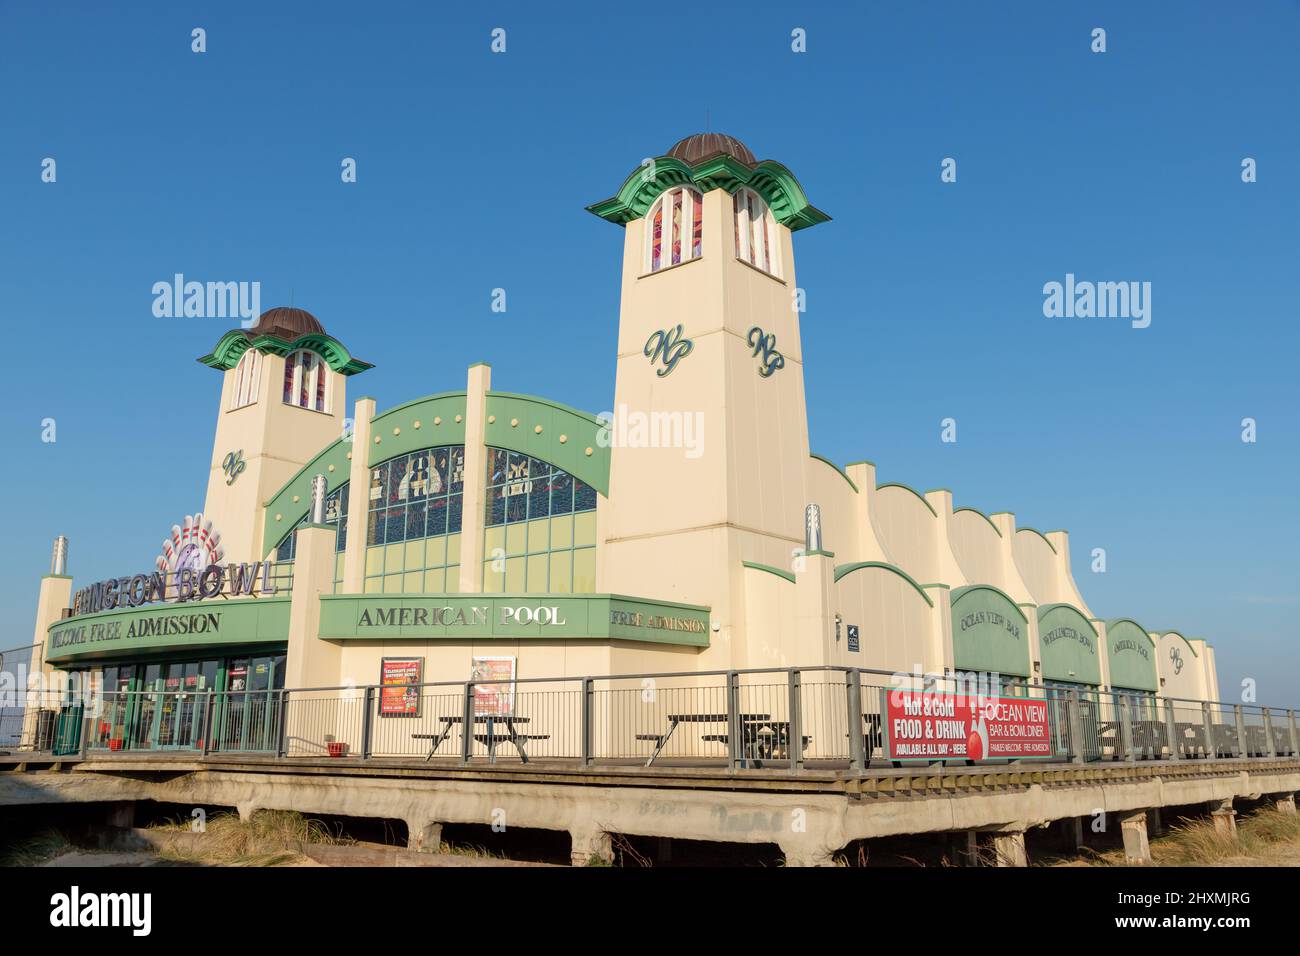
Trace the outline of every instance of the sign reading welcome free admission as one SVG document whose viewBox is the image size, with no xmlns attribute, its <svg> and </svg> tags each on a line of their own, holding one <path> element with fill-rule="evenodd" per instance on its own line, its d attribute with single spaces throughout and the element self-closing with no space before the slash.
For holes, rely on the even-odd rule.
<svg viewBox="0 0 1300 956">
<path fill-rule="evenodd" d="M 1053 753 L 1048 721 L 1047 701 L 1041 699 L 958 694 L 913 690 L 887 690 L 882 692 L 884 714 L 883 748 L 886 760 L 961 760 L 1051 758 Z"/>
</svg>

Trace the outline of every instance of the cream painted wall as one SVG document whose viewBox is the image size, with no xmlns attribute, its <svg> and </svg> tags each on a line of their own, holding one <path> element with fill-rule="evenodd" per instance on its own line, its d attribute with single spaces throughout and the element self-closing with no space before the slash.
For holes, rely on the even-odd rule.
<svg viewBox="0 0 1300 956">
<path fill-rule="evenodd" d="M 261 552 L 264 516 L 263 503 L 269 500 L 313 457 L 342 434 L 346 408 L 346 377 L 331 370 L 327 372 L 331 412 L 325 413 L 284 404 L 282 392 L 285 367 L 285 357 L 264 353 L 256 403 L 229 411 L 231 393 L 235 387 L 237 368 L 224 371 L 203 513 L 220 535 L 227 562 L 255 561 L 266 557 Z M 246 468 L 233 483 L 229 483 L 221 465 L 228 453 L 242 451 Z"/>
</svg>

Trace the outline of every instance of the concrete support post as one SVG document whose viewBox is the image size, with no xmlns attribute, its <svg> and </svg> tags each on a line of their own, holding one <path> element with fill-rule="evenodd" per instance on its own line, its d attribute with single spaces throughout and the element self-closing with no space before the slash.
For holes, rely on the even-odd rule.
<svg viewBox="0 0 1300 956">
<path fill-rule="evenodd" d="M 1063 821 L 1067 847 L 1077 852 L 1085 847 L 1085 834 L 1083 817 L 1073 817 Z"/>
<path fill-rule="evenodd" d="M 614 857 L 610 833 L 592 828 L 570 830 L 571 842 L 571 864 L 575 866 L 586 866 L 595 859 L 605 863 L 613 863 Z"/>
<path fill-rule="evenodd" d="M 1151 837 L 1157 837 L 1162 835 L 1164 831 L 1161 810 L 1160 808 L 1152 808 L 1147 810 L 1148 826 L 1148 832 Z"/>
<path fill-rule="evenodd" d="M 487 465 L 487 452 L 485 442 L 487 411 L 487 394 L 491 386 L 491 367 L 480 362 L 468 370 L 466 397 L 464 477 L 463 488 L 461 550 L 458 590 L 462 593 L 478 593 L 481 589 L 484 555 L 485 489 L 485 477 Z"/>
<path fill-rule="evenodd" d="M 343 574 L 339 593 L 358 594 L 364 592 L 366 549 L 366 519 L 369 513 L 370 472 L 368 462 L 372 439 L 371 422 L 377 409 L 374 398 L 362 397 L 355 403 L 349 467 L 348 510 L 353 533 L 347 536 Z"/>
<path fill-rule="evenodd" d="M 419 852 L 436 853 L 440 851 L 442 840 L 443 825 L 435 821 L 417 821 L 407 821 L 408 831 L 408 849 Z"/>
<path fill-rule="evenodd" d="M 1013 831 L 1011 832 L 998 832 L 993 835 L 993 846 L 997 867 L 1028 867 L 1028 859 L 1025 844 L 1025 836 L 1023 831 Z"/>
<path fill-rule="evenodd" d="M 1297 812 L 1294 793 L 1274 795 L 1274 807 L 1279 812 L 1294 816 Z"/>
<path fill-rule="evenodd" d="M 1233 806 L 1233 800 L 1229 798 L 1222 801 L 1213 801 L 1208 805 L 1215 829 L 1219 833 L 1236 838 L 1236 812 Z"/>
<path fill-rule="evenodd" d="M 978 834 L 976 830 L 968 830 L 954 834 L 952 842 L 955 850 L 955 861 L 958 865 L 966 867 L 975 867 L 979 865 L 979 857 Z"/>
<path fill-rule="evenodd" d="M 1148 821 L 1146 812 L 1137 812 L 1122 817 L 1120 822 L 1126 863 L 1130 865 L 1146 865 L 1152 862 L 1147 829 Z"/>
<path fill-rule="evenodd" d="M 134 827 L 134 819 L 135 803 L 130 801 L 122 801 L 109 804 L 106 811 L 106 826 L 127 829 Z"/>
<path fill-rule="evenodd" d="M 784 857 L 784 863 L 786 867 L 825 867 L 834 866 L 834 856 L 832 852 L 811 842 L 803 841 L 779 844 Z"/>
</svg>

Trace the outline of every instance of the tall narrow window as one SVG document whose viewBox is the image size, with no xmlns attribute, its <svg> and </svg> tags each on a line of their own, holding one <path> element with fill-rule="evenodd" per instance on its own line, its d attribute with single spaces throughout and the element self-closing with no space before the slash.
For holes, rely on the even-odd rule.
<svg viewBox="0 0 1300 956">
<path fill-rule="evenodd" d="M 261 362 L 261 353 L 250 348 L 242 356 L 235 370 L 234 385 L 231 395 L 229 408 L 231 411 L 257 402 L 260 380 Z"/>
<path fill-rule="evenodd" d="M 675 265 L 700 257 L 702 249 L 702 195 L 697 191 L 683 186 L 665 192 L 653 206 L 647 218 L 649 225 L 646 258 L 648 270 L 653 272 L 670 265 Z M 665 241 L 669 245 L 665 251 Z"/>
<path fill-rule="evenodd" d="M 329 413 L 329 367 L 321 357 L 307 350 L 299 350 L 286 357 L 283 396 L 284 403 L 322 412 Z"/>
<path fill-rule="evenodd" d="M 778 235 L 775 220 L 770 210 L 761 198 L 751 190 L 743 189 L 735 194 L 733 201 L 735 220 L 735 253 L 738 258 L 773 276 L 780 277 L 779 254 L 776 244 Z"/>
</svg>

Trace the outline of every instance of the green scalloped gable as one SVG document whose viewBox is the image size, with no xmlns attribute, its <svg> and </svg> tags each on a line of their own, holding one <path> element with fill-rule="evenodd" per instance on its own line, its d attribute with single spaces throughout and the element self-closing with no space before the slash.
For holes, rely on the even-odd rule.
<svg viewBox="0 0 1300 956">
<path fill-rule="evenodd" d="M 1101 672 L 1097 630 L 1084 614 L 1072 605 L 1062 603 L 1041 606 L 1038 611 L 1040 651 L 1042 674 L 1045 679 L 1099 686 L 1101 682 Z"/>
<path fill-rule="evenodd" d="M 461 391 L 435 394 L 411 401 L 379 413 L 371 419 L 371 440 L 367 457 L 367 466 L 373 468 L 397 456 L 433 447 L 465 444 L 466 393 Z"/>
<path fill-rule="evenodd" d="M 938 517 L 937 513 L 931 504 L 921 494 L 911 487 L 899 482 L 888 482 L 877 484 L 876 489 L 878 491 L 888 488 L 899 488 L 908 491 L 920 501 L 923 506 L 927 508 L 934 517 Z"/>
<path fill-rule="evenodd" d="M 372 368 L 372 364 L 354 357 L 340 341 L 325 333 L 308 333 L 291 341 L 270 335 L 261 335 L 251 339 L 241 330 L 235 329 L 224 334 L 211 353 L 198 359 L 200 363 L 224 371 L 234 367 L 248 348 L 254 348 L 262 352 L 284 356 L 299 349 L 309 349 L 322 357 L 330 368 L 339 373 L 350 376 Z"/>
<path fill-rule="evenodd" d="M 811 458 L 827 465 L 836 471 L 850 486 L 856 495 L 859 490 L 855 482 L 847 475 L 846 471 L 830 460 L 822 456 L 815 453 L 810 453 Z"/>
<path fill-rule="evenodd" d="M 1182 639 L 1194 656 L 1200 657 L 1190 639 L 1181 633 L 1175 630 L 1170 630 L 1159 633 L 1158 637 L 1163 638 L 1170 635 L 1174 635 Z"/>
<path fill-rule="evenodd" d="M 976 509 L 971 507 L 961 507 L 953 510 L 953 515 L 965 512 L 973 513 L 984 519 L 994 531 L 998 537 L 1002 537 L 1001 532 L 988 516 Z"/>
<path fill-rule="evenodd" d="M 1058 553 L 1056 548 L 1043 532 L 1031 527 L 1026 526 L 1017 529 L 1017 534 L 1022 533 L 1030 533 L 1041 538 L 1054 555 Z"/>
<path fill-rule="evenodd" d="M 1031 670 L 1031 658 L 1028 639 L 1028 618 L 1008 595 L 992 585 L 977 584 L 956 589 L 951 596 L 951 613 L 954 665 L 959 670 L 1029 677 Z"/>
<path fill-rule="evenodd" d="M 262 555 L 269 554 L 281 541 L 309 512 L 311 499 L 311 480 L 318 473 L 325 475 L 331 492 L 350 477 L 350 463 L 348 455 L 354 445 L 339 438 L 329 444 L 291 478 L 264 506 L 264 526 Z M 328 470 L 332 464 L 334 471 Z M 278 513 L 280 520 L 275 520 Z"/>
<path fill-rule="evenodd" d="M 741 561 L 744 568 L 756 570 L 771 574 L 791 583 L 796 583 L 796 577 L 793 572 L 781 569 L 768 565 L 757 562 L 745 561 Z"/>
<path fill-rule="evenodd" d="M 934 606 L 932 599 L 928 596 L 920 585 L 907 573 L 894 565 L 883 562 L 867 561 L 869 562 L 858 562 L 835 566 L 834 577 L 835 582 L 839 582 L 842 578 L 859 570 L 875 568 L 885 570 L 892 573 L 908 582 L 917 593 L 930 607 Z"/>
<path fill-rule="evenodd" d="M 794 231 L 828 221 L 830 217 L 810 204 L 799 182 L 789 169 L 776 161 L 764 160 L 752 169 L 732 157 L 724 155 L 712 158 L 692 167 L 676 157 L 664 156 L 654 159 L 655 176 L 644 177 L 645 167 L 639 166 L 630 174 L 614 196 L 588 206 L 587 210 L 606 220 L 620 225 L 644 216 L 652 204 L 667 188 L 691 183 L 705 193 L 720 187 L 731 195 L 744 186 L 751 188 L 767 203 L 777 221 Z"/>
<path fill-rule="evenodd" d="M 488 391 L 486 402 L 485 443 L 491 447 L 503 448 L 540 459 L 560 468 L 596 489 L 603 496 L 608 496 L 610 457 L 609 443 L 598 440 L 603 424 L 595 416 L 540 397 L 513 393 Z"/>
<path fill-rule="evenodd" d="M 1159 687 L 1156 667 L 1155 642 L 1141 625 L 1130 619 L 1114 619 L 1106 622 L 1106 638 L 1110 685 L 1114 687 L 1155 692 Z"/>
</svg>

